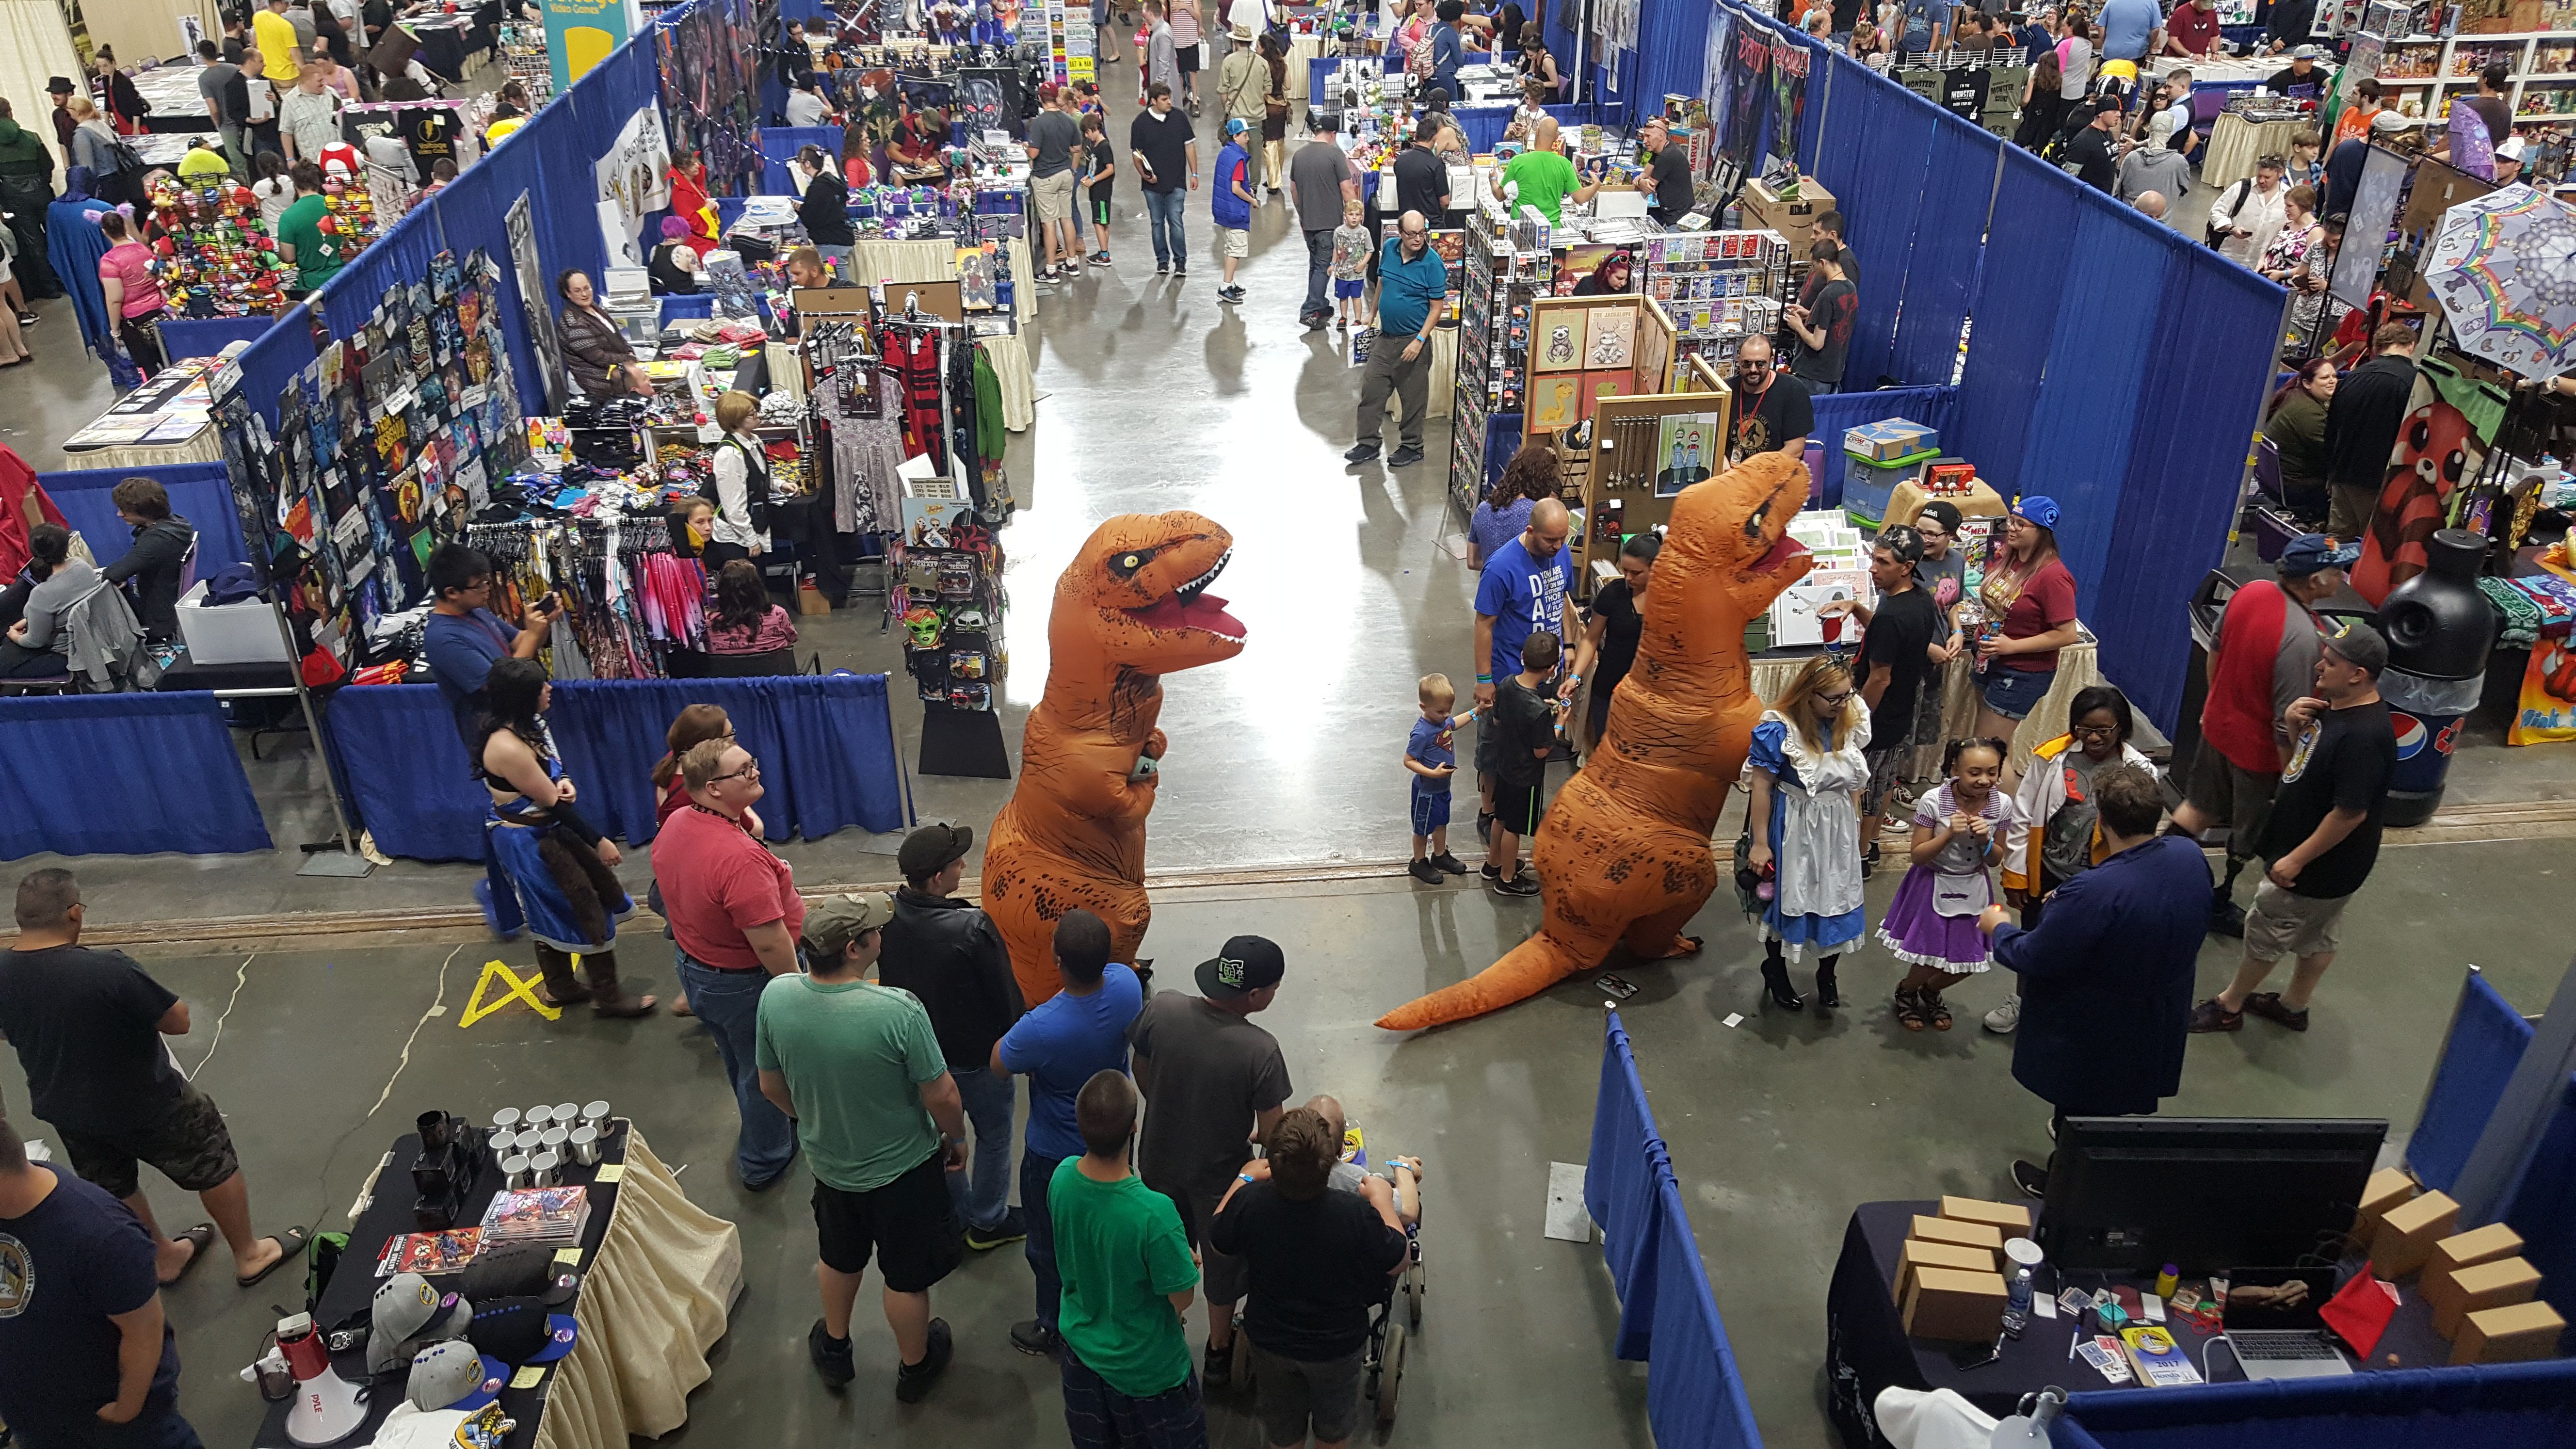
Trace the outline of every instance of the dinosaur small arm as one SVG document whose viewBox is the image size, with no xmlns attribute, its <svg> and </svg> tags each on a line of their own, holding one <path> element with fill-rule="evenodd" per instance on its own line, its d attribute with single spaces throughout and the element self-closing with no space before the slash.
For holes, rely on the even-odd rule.
<svg viewBox="0 0 2576 1449">
<path fill-rule="evenodd" d="M 1070 909 L 1089 909 L 1109 924 L 1115 960 L 1133 962 L 1151 916 L 1142 876 L 1146 820 L 1154 801 L 1166 738 L 1157 727 L 1163 674 L 1233 658 L 1244 647 L 1245 630 L 1206 589 L 1226 564 L 1233 543 L 1227 530 L 1194 512 L 1113 516 L 1092 534 L 1058 580 L 1049 626 L 1051 662 L 1043 696 L 1026 721 L 1019 782 L 991 828 L 981 875 L 982 903 L 1003 933 L 1025 1001 L 1034 1007 L 1061 987 L 1051 945 L 1056 922 Z"/>
<path fill-rule="evenodd" d="M 1612 696 L 1602 744 L 1552 801 L 1535 838 L 1533 860 L 1542 888 L 1543 921 L 1540 930 L 1481 973 L 1386 1013 L 1376 1025 L 1406 1031 L 1470 1018 L 1526 998 L 1573 974 L 1597 967 L 1618 942 L 1642 959 L 1660 959 L 1692 950 L 1678 933 L 1712 895 L 1720 877 L 1710 840 L 1728 793 L 1741 771 L 1762 705 L 1753 694 L 1742 638 L 1746 623 L 1807 572 L 1813 562 L 1785 529 L 1804 501 L 1809 476 L 1800 459 L 1766 452 L 1680 493 L 1651 574 L 1637 659 Z"/>
</svg>

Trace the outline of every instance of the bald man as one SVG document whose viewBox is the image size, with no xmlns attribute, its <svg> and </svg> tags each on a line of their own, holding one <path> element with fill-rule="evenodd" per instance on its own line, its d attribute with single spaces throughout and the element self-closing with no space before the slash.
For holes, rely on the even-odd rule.
<svg viewBox="0 0 2576 1449">
<path fill-rule="evenodd" d="M 1522 642 L 1536 632 L 1564 635 L 1566 598 L 1571 591 L 1572 567 L 1567 545 L 1573 523 L 1562 500 L 1547 497 L 1533 504 L 1525 531 L 1495 551 L 1484 567 L 1475 597 L 1477 678 L 1473 696 L 1480 711 L 1476 760 L 1480 800 L 1478 837 L 1490 842 L 1497 761 L 1495 755 L 1496 731 L 1489 711 L 1495 699 L 1495 682 L 1522 672 Z M 1570 673 L 1555 691 L 1559 699 L 1570 697 L 1581 680 Z M 1488 880 L 1498 876 L 1498 865 L 1487 866 Z"/>
<path fill-rule="evenodd" d="M 1563 152 L 1559 125 L 1553 117 L 1542 117 L 1535 126 L 1530 149 L 1517 156 L 1494 174 L 1491 183 L 1495 196 L 1512 207 L 1515 215 L 1521 205 L 1534 206 L 1551 226 L 1560 225 L 1563 202 L 1588 203 L 1599 189 L 1600 182 L 1583 185 L 1572 163 Z"/>
<path fill-rule="evenodd" d="M 1344 456 L 1355 467 L 1378 458 L 1389 393 L 1401 404 L 1399 448 L 1385 459 L 1390 468 L 1419 463 L 1430 370 L 1430 335 L 1445 305 L 1448 284 L 1446 262 L 1428 246 L 1429 224 L 1421 211 L 1405 211 L 1397 221 L 1398 234 L 1385 240 L 1381 249 L 1378 324 L 1363 371 L 1357 414 L 1357 442 Z"/>
<path fill-rule="evenodd" d="M 2133 202 L 2134 208 L 2146 216 L 2160 221 L 2165 219 L 2169 203 L 2162 193 L 2152 190 L 2141 193 Z"/>
</svg>

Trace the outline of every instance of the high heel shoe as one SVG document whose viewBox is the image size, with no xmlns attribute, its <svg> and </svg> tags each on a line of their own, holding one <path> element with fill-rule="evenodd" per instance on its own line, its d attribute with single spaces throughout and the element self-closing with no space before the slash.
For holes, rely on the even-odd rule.
<svg viewBox="0 0 2576 1449">
<path fill-rule="evenodd" d="M 1839 995 L 1835 967 L 1829 965 L 1820 967 L 1817 973 L 1813 1001 L 1816 1010 L 1820 1014 L 1842 1007 L 1843 1001 Z"/>
<path fill-rule="evenodd" d="M 1791 986 L 1785 965 L 1777 961 L 1766 961 L 1762 967 L 1765 995 L 1768 1001 L 1792 1012 L 1802 1009 L 1804 1002 Z"/>
</svg>

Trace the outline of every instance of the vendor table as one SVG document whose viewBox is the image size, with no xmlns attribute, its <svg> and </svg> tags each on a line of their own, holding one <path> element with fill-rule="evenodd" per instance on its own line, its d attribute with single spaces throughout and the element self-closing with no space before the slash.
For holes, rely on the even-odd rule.
<svg viewBox="0 0 2576 1449">
<path fill-rule="evenodd" d="M 892 283 L 958 280 L 957 243 L 949 238 L 909 241 L 861 240 L 854 243 L 853 258 L 857 277 L 868 284 L 880 280 Z M 1026 237 L 1011 237 L 1007 242 L 1010 271 L 1014 282 L 1014 315 L 1024 323 L 1036 317 L 1036 271 Z M 900 311 L 902 297 L 890 289 L 887 306 Z"/>
<path fill-rule="evenodd" d="M 474 7 L 471 15 L 432 16 L 402 21 L 400 26 L 421 43 L 418 57 L 426 69 L 451 82 L 461 82 L 474 55 L 488 53 L 496 44 L 501 8 L 498 0 Z"/>
<path fill-rule="evenodd" d="M 2160 75 L 2173 64 L 2188 64 L 2193 73 L 2193 91 L 2245 92 L 2262 85 L 2291 64 L 2286 54 L 2238 60 L 2158 63 L 2154 73 Z M 2330 78 L 2336 70 L 2330 62 L 2320 62 L 2315 68 L 2317 74 Z"/>
<path fill-rule="evenodd" d="M 2234 113 L 2221 113 L 2214 122 L 2201 179 L 2208 186 L 2221 189 L 2254 174 L 2256 160 L 2265 155 L 2276 154 L 2288 157 L 2291 135 L 2310 126 L 2312 121 L 2295 118 L 2256 123 Z"/>
<path fill-rule="evenodd" d="M 1286 61 L 1289 69 L 1290 100 L 1312 102 L 1317 78 L 1316 62 L 1324 56 L 1330 38 L 1320 33 L 1300 33 L 1289 39 Z"/>
<path fill-rule="evenodd" d="M 207 414 L 203 375 L 212 365 L 203 359 L 175 361 L 61 444 L 69 467 L 92 469 L 116 469 L 172 464 L 221 461 L 220 442 Z"/>
<path fill-rule="evenodd" d="M 2049 691 L 2013 733 L 2011 754 L 2015 762 L 2026 758 L 2037 746 L 2067 732 L 2068 712 L 2076 692 L 2106 682 L 2098 671 L 2098 641 L 2079 620 L 2080 642 L 2059 651 L 2059 668 Z M 1940 778 L 1940 759 L 1946 739 L 1968 737 L 1977 721 L 1982 680 L 1971 668 L 1972 660 L 1964 655 L 1944 669 L 1942 727 L 1939 738 L 1916 747 L 1904 773 L 1909 781 Z M 1756 698 L 1767 700 L 1784 693 L 1799 667 L 1820 650 L 1767 650 L 1752 660 L 1752 687 Z"/>
<path fill-rule="evenodd" d="M 518 1426 L 507 1438 L 510 1449 L 625 1449 L 630 1434 L 656 1438 L 687 1422 L 686 1395 L 712 1375 L 704 1354 L 725 1333 L 727 1313 L 740 1285 L 741 1251 L 736 1227 L 694 1206 L 631 1124 L 620 1118 L 598 1168 L 566 1166 L 562 1182 L 590 1188 L 592 1213 L 580 1246 L 582 1280 L 572 1311 L 580 1334 L 574 1348 L 531 1388 L 505 1388 L 499 1399 Z M 398 1139 L 377 1180 L 372 1200 L 351 1230 L 349 1246 L 314 1312 L 326 1326 L 365 1312 L 379 1280 L 372 1271 L 383 1243 L 413 1229 L 410 1169 L 421 1153 L 417 1134 Z M 273 1404 L 255 1442 L 257 1449 L 293 1449 L 284 1429 L 289 1403 Z M 488 1163 L 465 1199 L 468 1218 L 476 1221 L 503 1180 L 496 1166 Z M 364 1348 L 335 1357 L 341 1376 L 357 1382 L 364 1370 Z M 381 1423 L 402 1395 L 382 1394 L 371 1403 L 365 1433 Z M 441 1275 L 434 1286 L 453 1292 L 457 1275 Z M 613 1182 L 600 1183 L 595 1175 L 614 1165 Z"/>
<path fill-rule="evenodd" d="M 2004 1340 L 1998 1359 L 1981 1367 L 1961 1370 L 1952 1359 L 1950 1343 L 1908 1338 L 1892 1293 L 1898 1256 L 1914 1215 L 1938 1216 L 1939 1203 L 1935 1200 L 1866 1203 L 1854 1210 L 1831 1281 L 1826 1309 L 1829 1412 L 1847 1449 L 1874 1449 L 1889 1442 L 1878 1434 L 1871 1408 L 1881 1390 L 1892 1385 L 1919 1390 L 1952 1389 L 1991 1416 L 2012 1414 L 2022 1395 L 2054 1383 L 2076 1391 L 2112 1389 L 2095 1370 L 2070 1355 L 2076 1324 L 2066 1317 L 2032 1318 L 2019 1339 Z M 2410 1288 L 2364 1368 L 2381 1368 L 2392 1352 L 2407 1369 L 2446 1363 L 2450 1347 L 2432 1332 L 2430 1310 Z M 2178 1317 L 2167 1326 L 2195 1366 L 2214 1382 L 2244 1382 L 2244 1376 L 2228 1353 L 2207 1354 L 2209 1338 Z M 2053 1267 L 2041 1268 L 2035 1296 L 2052 1296 L 2063 1287 L 2101 1288 L 2110 1284 L 2101 1274 L 2072 1274 L 2061 1284 Z M 2190 1387 L 2151 1390 L 2162 1396 L 2194 1393 Z M 2128 1280 L 2152 1291 L 2151 1279 Z M 2120 1388 L 2140 1388 L 2135 1378 Z"/>
<path fill-rule="evenodd" d="M 147 131 L 155 133 L 215 132 L 216 124 L 206 111 L 197 80 L 202 70 L 195 65 L 175 62 L 131 73 L 129 79 L 151 108 L 144 118 Z"/>
</svg>

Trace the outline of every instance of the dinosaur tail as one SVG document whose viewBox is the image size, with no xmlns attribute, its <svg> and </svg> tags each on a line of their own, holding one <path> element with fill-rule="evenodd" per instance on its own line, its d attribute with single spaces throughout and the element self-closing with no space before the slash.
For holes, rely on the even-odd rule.
<svg viewBox="0 0 2576 1449">
<path fill-rule="evenodd" d="M 1375 1024 L 1389 1030 L 1415 1030 L 1471 1018 L 1527 998 L 1591 964 L 1574 949 L 1541 930 L 1474 977 L 1419 998 L 1380 1017 Z"/>
</svg>

